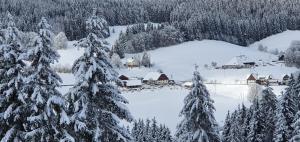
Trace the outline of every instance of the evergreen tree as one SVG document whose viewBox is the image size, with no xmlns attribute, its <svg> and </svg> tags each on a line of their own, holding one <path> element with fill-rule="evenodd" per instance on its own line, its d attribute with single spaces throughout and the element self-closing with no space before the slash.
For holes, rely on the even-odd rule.
<svg viewBox="0 0 300 142">
<path fill-rule="evenodd" d="M 259 110 L 260 116 L 261 114 L 261 119 L 260 119 L 263 126 L 262 133 L 263 137 L 264 137 L 263 141 L 266 142 L 272 142 L 273 140 L 273 135 L 275 130 L 276 110 L 276 105 L 277 101 L 276 96 L 272 91 L 272 88 L 268 87 L 266 87 L 262 92 L 260 101 L 259 99 L 259 106 L 260 104 Z"/>
<path fill-rule="evenodd" d="M 24 86 L 24 72 L 25 64 L 22 60 L 21 55 L 23 52 L 23 48 L 20 42 L 20 31 L 16 27 L 13 21 L 13 17 L 8 13 L 9 22 L 8 23 L 8 28 L 6 29 L 6 33 L 3 33 L 3 38 L 2 44 L 0 41 L 0 56 L 1 54 L 0 61 L 0 71 L 1 75 L 0 80 L 0 125 L 1 128 L 0 133 L 0 141 L 21 141 L 24 139 L 21 135 L 25 130 L 23 126 L 24 124 L 28 109 L 26 102 L 27 98 L 22 91 Z"/>
<path fill-rule="evenodd" d="M 132 121 L 132 117 L 129 111 L 124 104 L 129 103 L 125 98 L 121 96 L 119 90 L 112 83 L 117 80 L 117 74 L 113 69 L 108 57 L 107 47 L 103 46 L 102 36 L 101 35 L 102 27 L 98 21 L 94 14 L 92 18 L 88 19 L 86 25 L 89 32 L 88 36 L 78 42 L 77 47 L 85 48 L 84 54 L 80 58 L 76 60 L 73 66 L 72 71 L 76 78 L 76 83 L 70 90 L 67 95 L 69 106 L 69 111 L 71 118 L 72 127 L 70 129 L 77 141 L 106 141 L 104 142 L 113 141 L 127 141 L 131 140 L 130 134 L 123 128 L 119 126 L 120 119 L 128 121 Z"/>
<path fill-rule="evenodd" d="M 294 98 L 289 94 L 290 90 L 289 92 L 290 87 L 289 86 L 286 90 L 286 92 L 282 94 L 279 100 L 277 105 L 276 116 L 276 125 L 275 123 L 276 129 L 274 133 L 274 141 L 277 142 L 285 142 L 291 139 L 292 135 L 293 129 L 292 125 L 295 112 L 295 105 Z"/>
<path fill-rule="evenodd" d="M 229 111 L 228 112 L 226 116 L 225 123 L 223 127 L 222 136 L 222 142 L 231 142 L 230 137 L 231 123 L 231 119 Z"/>
<path fill-rule="evenodd" d="M 201 77 L 197 69 L 194 73 L 193 82 L 193 87 L 191 91 L 184 100 L 184 106 L 180 114 L 185 117 L 180 123 L 177 128 L 176 136 L 179 141 L 192 142 L 202 141 L 205 142 L 219 142 L 220 140 L 219 136 L 217 132 L 217 125 L 216 121 L 214 117 L 214 111 L 215 109 L 213 105 L 213 101 L 210 97 L 209 93 L 202 81 Z"/>
<path fill-rule="evenodd" d="M 143 54 L 141 61 L 141 64 L 145 67 L 151 67 L 151 60 L 149 54 L 145 51 Z"/>
<path fill-rule="evenodd" d="M 260 110 L 259 100 L 257 99 L 255 99 L 253 103 L 253 112 L 252 117 L 250 121 L 250 126 L 249 124 L 250 129 L 249 133 L 247 137 L 247 142 L 263 142 L 264 138 L 264 134 L 263 136 L 262 131 L 264 128 L 263 122 Z"/>
<path fill-rule="evenodd" d="M 26 79 L 26 88 L 25 90 L 30 100 L 28 105 L 30 106 L 30 114 L 27 118 L 26 130 L 25 137 L 28 141 L 50 141 L 71 140 L 73 139 L 68 133 L 65 128 L 70 122 L 68 117 L 64 109 L 65 103 L 62 95 L 56 88 L 60 86 L 61 79 L 58 75 L 50 66 L 53 63 L 58 60 L 59 56 L 52 45 L 52 34 L 50 30 L 50 26 L 45 18 L 42 18 L 41 22 L 38 25 L 39 31 L 39 35 L 35 38 L 34 47 L 32 47 L 24 57 L 30 61 L 29 71 L 30 73 Z"/>
<path fill-rule="evenodd" d="M 293 132 L 293 136 L 291 140 L 291 142 L 299 142 L 300 140 L 300 111 L 298 111 L 295 116 L 294 119 L 292 126 L 294 131 Z"/>
<path fill-rule="evenodd" d="M 93 32 L 100 38 L 110 37 L 108 36 L 110 36 L 109 27 L 107 22 L 104 18 L 100 17 L 97 16 L 97 9 L 94 8 L 93 11 L 92 16 L 89 18 L 87 20 L 86 27 L 87 25 L 86 29 L 88 33 Z M 92 30 L 94 31 L 91 31 Z"/>
</svg>

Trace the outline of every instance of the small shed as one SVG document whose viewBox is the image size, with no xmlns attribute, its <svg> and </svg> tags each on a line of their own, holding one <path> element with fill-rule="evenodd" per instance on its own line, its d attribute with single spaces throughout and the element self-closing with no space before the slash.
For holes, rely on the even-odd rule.
<svg viewBox="0 0 300 142">
<path fill-rule="evenodd" d="M 125 75 L 121 75 L 120 74 L 119 79 L 124 81 L 125 80 L 130 80 L 128 79 L 130 78 Z"/>
<path fill-rule="evenodd" d="M 142 86 L 142 81 L 140 80 L 135 79 L 133 80 L 127 80 L 124 84 L 125 87 L 128 88 L 141 88 Z"/>
<path fill-rule="evenodd" d="M 143 79 L 143 83 L 148 84 L 153 84 L 160 85 L 167 84 L 169 83 L 169 79 L 167 75 L 163 73 L 155 72 L 149 72 Z"/>
<path fill-rule="evenodd" d="M 247 80 L 247 84 L 251 84 L 256 83 L 257 79 L 257 76 L 254 74 L 250 74 L 249 76 L 248 74 Z"/>
</svg>

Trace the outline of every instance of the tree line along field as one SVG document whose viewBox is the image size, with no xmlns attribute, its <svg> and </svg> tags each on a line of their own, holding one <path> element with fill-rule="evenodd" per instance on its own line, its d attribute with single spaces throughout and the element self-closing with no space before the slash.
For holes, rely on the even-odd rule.
<svg viewBox="0 0 300 142">
<path fill-rule="evenodd" d="M 126 25 L 136 23 L 145 23 L 149 22 L 162 23 L 166 22 L 180 30 L 184 37 L 184 40 L 207 39 L 221 40 L 240 45 L 247 45 L 271 35 L 282 32 L 286 30 L 296 30 L 300 28 L 299 25 L 300 21 L 299 16 L 299 0 L 287 0 L 289 1 L 275 0 L 270 1 L 262 0 L 171 0 L 109 0 L 93 0 L 89 1 L 83 0 L 63 0 L 59 1 L 55 0 L 41 0 L 37 1 L 25 0 L 21 1 L 17 0 L 1 0 L 0 14 L 4 22 L 7 21 L 3 16 L 8 10 L 16 16 L 16 25 L 23 31 L 31 31 L 37 29 L 34 27 L 42 16 L 47 17 L 54 28 L 55 33 L 64 31 L 70 40 L 79 39 L 86 36 L 87 32 L 85 28 L 85 20 L 91 12 L 92 8 L 97 7 L 101 16 L 107 20 L 109 25 Z"/>
</svg>

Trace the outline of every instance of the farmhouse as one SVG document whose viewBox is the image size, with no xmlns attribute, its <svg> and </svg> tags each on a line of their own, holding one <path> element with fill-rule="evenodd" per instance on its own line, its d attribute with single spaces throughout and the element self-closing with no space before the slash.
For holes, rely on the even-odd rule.
<svg viewBox="0 0 300 142">
<path fill-rule="evenodd" d="M 129 58 L 126 60 L 126 64 L 125 65 L 129 68 L 139 67 L 139 61 L 138 61 L 132 57 L 133 58 Z"/>
<path fill-rule="evenodd" d="M 246 68 L 250 68 L 254 66 L 255 66 L 256 63 L 248 58 L 248 57 L 244 55 L 239 55 L 241 56 L 237 56 L 233 58 L 228 62 L 222 66 L 222 69 L 237 69 Z"/>
<path fill-rule="evenodd" d="M 162 85 L 167 84 L 169 83 L 169 79 L 167 75 L 162 73 L 156 72 L 149 72 L 143 79 L 143 83 L 147 84 L 151 84 Z"/>
<path fill-rule="evenodd" d="M 257 79 L 257 76 L 255 74 L 251 74 L 247 76 L 247 84 L 251 84 L 256 83 Z"/>
</svg>

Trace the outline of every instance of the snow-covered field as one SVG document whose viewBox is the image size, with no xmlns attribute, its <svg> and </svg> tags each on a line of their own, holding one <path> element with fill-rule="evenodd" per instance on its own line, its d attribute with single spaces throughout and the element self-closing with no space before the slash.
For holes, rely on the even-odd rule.
<svg viewBox="0 0 300 142">
<path fill-rule="evenodd" d="M 218 63 L 219 66 L 225 64 L 235 56 L 244 55 L 256 61 L 261 60 L 266 62 L 270 62 L 278 57 L 268 53 L 260 52 L 254 48 L 248 48 L 220 41 L 206 40 L 201 41 L 192 41 L 169 47 L 162 48 L 155 50 L 149 52 L 153 64 L 153 68 L 149 68 L 118 69 L 119 74 L 124 74 L 133 77 L 142 77 L 146 74 L 151 71 L 161 70 L 174 80 L 179 81 L 191 80 L 195 64 L 199 64 L 199 70 L 204 79 L 211 81 L 215 81 L 227 84 L 211 85 L 207 85 L 212 97 L 215 101 L 216 113 L 215 113 L 217 121 L 222 125 L 223 121 L 228 110 L 232 110 L 242 103 L 249 105 L 247 101 L 246 96 L 248 89 L 248 85 L 227 85 L 234 84 L 238 82 L 245 81 L 247 74 L 254 73 L 260 75 L 271 75 L 279 77 L 283 74 L 290 74 L 298 69 L 286 67 L 284 65 L 272 63 L 272 65 L 262 66 L 252 69 L 232 69 L 226 70 L 208 69 L 203 66 L 206 64 L 210 65 L 213 61 Z M 167 87 L 130 92 L 123 92 L 124 96 L 131 102 L 128 106 L 130 110 L 135 118 L 151 118 L 155 117 L 160 123 L 164 123 L 171 128 L 173 133 L 180 119 L 178 115 L 183 105 L 183 98 L 187 95 L 189 90 L 177 86 L 175 87 Z M 70 42 L 68 49 L 58 51 L 61 57 L 56 65 L 60 65 L 70 67 L 77 58 L 83 53 L 83 49 L 77 49 L 71 45 L 75 42 Z M 282 37 L 293 37 L 298 34 L 300 35 L 299 31 L 286 31 L 283 36 L 280 34 L 272 36 L 261 41 L 270 48 L 271 45 L 278 45 L 278 47 L 288 47 L 291 41 L 281 41 Z M 125 30 L 127 26 L 112 27 L 115 31 L 107 40 L 111 46 L 117 38 L 120 32 Z M 74 83 L 74 78 L 72 74 L 64 73 L 60 73 L 65 85 L 69 85 Z M 274 91 L 278 96 L 283 89 L 284 86 L 274 86 Z M 61 93 L 67 93 L 69 86 L 60 88 Z M 131 54 L 127 54 L 127 58 L 134 56 Z"/>
<path fill-rule="evenodd" d="M 153 64 L 154 64 L 153 68 L 149 69 L 143 68 L 123 69 L 119 70 L 120 73 L 128 76 L 135 77 L 142 77 L 150 71 L 155 71 L 160 69 L 174 80 L 178 80 L 182 81 L 191 79 L 195 64 L 200 65 L 199 69 L 202 76 L 207 80 L 211 81 L 217 80 L 217 82 L 226 83 L 234 83 L 238 81 L 244 81 L 249 74 L 254 73 L 260 75 L 267 75 L 271 74 L 279 78 L 284 74 L 288 74 L 295 71 L 295 68 L 288 68 L 281 64 L 272 63 L 273 66 L 262 66 L 252 69 L 230 69 L 226 70 L 218 69 L 207 69 L 203 66 L 206 64 L 210 65 L 213 61 L 218 63 L 219 66 L 223 65 L 230 61 L 233 57 L 241 55 L 245 55 L 251 59 L 257 62 L 261 59 L 263 61 L 271 63 L 272 60 L 277 60 L 277 56 L 268 53 L 260 52 L 258 50 L 251 48 L 243 47 L 220 41 L 206 40 L 201 41 L 192 41 L 169 47 L 162 48 L 154 50 L 149 52 Z M 134 56 L 132 55 L 127 55 L 127 57 Z"/>
<path fill-rule="evenodd" d="M 300 40 L 300 31 L 293 31 L 289 30 L 281 33 L 276 34 L 268 37 L 260 41 L 254 43 L 249 46 L 249 47 L 258 48 L 259 44 L 263 45 L 268 47 L 268 49 L 278 49 L 280 51 L 285 51 L 290 45 L 292 41 L 296 40 Z"/>
</svg>

